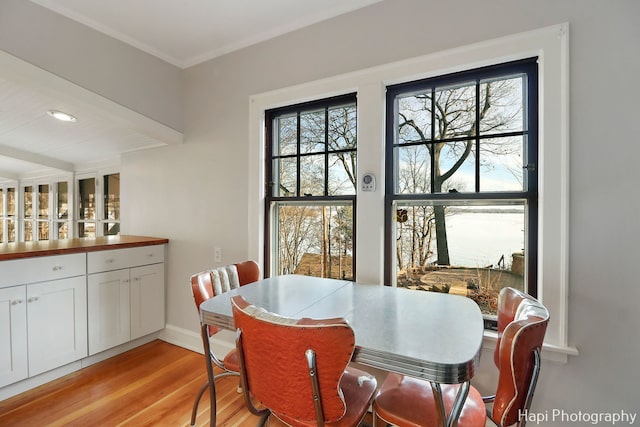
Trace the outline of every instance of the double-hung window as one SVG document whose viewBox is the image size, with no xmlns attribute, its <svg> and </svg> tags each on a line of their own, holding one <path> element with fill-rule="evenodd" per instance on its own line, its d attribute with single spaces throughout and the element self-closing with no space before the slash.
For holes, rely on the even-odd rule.
<svg viewBox="0 0 640 427">
<path fill-rule="evenodd" d="M 299 274 L 323 277 L 352 279 L 354 275 L 355 236 L 356 164 L 357 143 L 356 122 L 356 98 L 354 94 L 290 106 L 266 111 L 266 155 L 265 222 L 265 275 Z"/>
<path fill-rule="evenodd" d="M 512 286 L 536 296 L 537 212 L 537 116 L 537 59 L 532 58 L 387 87 L 386 152 L 386 282 L 413 289 L 461 294 L 475 299 L 489 319 L 495 313 L 498 293 L 502 287 Z"/>
</svg>

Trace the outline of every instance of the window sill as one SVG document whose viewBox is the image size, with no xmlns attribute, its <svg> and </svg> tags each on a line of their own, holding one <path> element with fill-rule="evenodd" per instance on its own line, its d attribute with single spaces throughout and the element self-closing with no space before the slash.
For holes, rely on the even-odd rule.
<svg viewBox="0 0 640 427">
<path fill-rule="evenodd" d="M 544 360 L 560 364 L 564 364 L 568 363 L 568 356 L 578 356 L 579 352 L 577 348 L 572 346 L 558 345 L 546 342 L 544 342 L 541 356 L 543 361 Z M 488 330 L 484 331 L 483 349 L 491 350 L 492 352 L 495 347 L 497 339 L 497 332 Z"/>
</svg>

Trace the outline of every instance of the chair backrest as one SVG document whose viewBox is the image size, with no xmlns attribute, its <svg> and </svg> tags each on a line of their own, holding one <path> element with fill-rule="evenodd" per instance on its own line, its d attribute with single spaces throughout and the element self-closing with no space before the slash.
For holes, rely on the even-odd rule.
<svg viewBox="0 0 640 427">
<path fill-rule="evenodd" d="M 319 383 L 320 409 L 324 422 L 335 422 L 344 416 L 346 408 L 340 385 L 340 380 L 353 354 L 355 343 L 355 336 L 353 330 L 344 319 L 292 319 L 276 315 L 250 304 L 240 296 L 236 296 L 231 299 L 235 325 L 238 330 L 237 347 L 241 356 L 242 376 L 246 374 L 245 397 L 251 395 L 277 416 L 281 414 L 289 419 L 297 420 L 303 423 L 315 423 L 318 419 L 314 402 L 314 395 L 307 356 L 307 350 L 315 351 L 316 375 Z"/>
<path fill-rule="evenodd" d="M 192 275 L 190 281 L 195 304 L 198 310 L 203 301 L 221 293 L 259 280 L 260 272 L 259 265 L 254 261 L 248 260 L 243 262 L 203 271 Z M 210 325 L 209 330 L 210 335 L 214 334 L 218 330 Z"/>
<path fill-rule="evenodd" d="M 512 288 L 503 288 L 500 293 L 498 301 L 498 338 L 494 355 L 494 360 L 499 371 L 498 384 L 495 400 L 492 411 L 492 417 L 499 425 L 504 426 L 512 425 L 519 421 L 519 417 L 529 405 L 535 388 L 539 367 L 539 353 L 542 346 L 549 318 L 549 312 L 541 303 L 531 296 Z"/>
</svg>

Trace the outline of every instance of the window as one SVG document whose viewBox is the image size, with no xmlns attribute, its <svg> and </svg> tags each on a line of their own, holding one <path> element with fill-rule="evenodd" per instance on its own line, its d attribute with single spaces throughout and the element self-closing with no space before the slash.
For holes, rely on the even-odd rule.
<svg viewBox="0 0 640 427">
<path fill-rule="evenodd" d="M 120 177 L 118 172 L 111 174 L 103 174 L 99 180 L 96 176 L 77 179 L 78 188 L 77 197 L 78 214 L 77 225 L 78 237 L 93 237 L 119 234 L 120 222 Z"/>
<path fill-rule="evenodd" d="M 68 229 L 68 215 L 69 181 L 59 181 L 55 179 L 47 182 L 26 183 L 22 185 L 21 213 L 22 223 L 22 235 L 19 241 L 41 241 L 63 239 L 69 238 Z"/>
<path fill-rule="evenodd" d="M 386 216 L 387 282 L 413 289 L 461 294 L 474 299 L 486 315 L 496 315 L 498 293 L 502 287 L 512 286 L 536 296 L 537 212 L 537 58 L 524 60 L 387 87 Z"/>
<path fill-rule="evenodd" d="M 356 182 L 356 95 L 350 95 L 266 111 L 267 145 L 266 183 L 265 274 L 300 274 L 324 277 L 353 279 L 354 275 L 354 225 Z"/>
<path fill-rule="evenodd" d="M 10 243 L 16 241 L 16 213 L 17 207 L 16 190 L 16 186 L 4 186 L 0 188 L 0 216 L 1 220 L 0 231 L 0 243 Z"/>
<path fill-rule="evenodd" d="M 358 171 L 375 174 L 380 184 L 376 191 L 358 194 L 354 225 L 354 244 L 357 248 L 356 260 L 358 267 L 355 278 L 359 283 L 388 284 L 395 269 L 388 257 L 395 245 L 385 234 L 385 215 L 391 215 L 390 205 L 386 204 L 386 132 L 390 130 L 385 125 L 387 89 L 399 84 L 502 63 L 538 56 L 538 111 L 537 210 L 537 254 L 527 253 L 526 258 L 536 263 L 537 269 L 527 264 L 527 276 L 536 270 L 537 295 L 549 309 L 552 315 L 545 337 L 544 359 L 566 364 L 568 356 L 578 354 L 577 350 L 568 344 L 569 317 L 568 308 L 569 289 L 568 224 L 569 192 L 569 57 L 568 24 L 560 24 L 460 47 L 311 82 L 251 96 L 249 107 L 250 133 L 248 177 L 249 181 L 249 256 L 264 262 L 269 258 L 265 218 L 269 214 L 265 200 L 268 195 L 265 186 L 266 166 L 272 152 L 266 151 L 265 112 L 283 105 L 291 105 L 302 99 L 321 99 L 337 93 L 357 92 L 358 108 Z M 429 199 L 431 205 L 438 201 L 450 203 L 448 188 L 445 193 L 409 194 L 401 194 L 404 198 Z M 486 331 L 487 340 L 496 339 L 493 331 Z M 500 209 L 516 209 L 510 205 L 500 202 Z M 469 199 L 468 206 L 473 208 L 476 201 Z M 490 257 L 490 264 L 500 261 L 494 257 Z M 479 194 L 479 200 L 490 195 Z M 484 179 L 480 177 L 481 192 Z M 502 192 L 494 191 L 499 198 Z M 525 251 L 529 242 L 524 242 Z"/>
</svg>

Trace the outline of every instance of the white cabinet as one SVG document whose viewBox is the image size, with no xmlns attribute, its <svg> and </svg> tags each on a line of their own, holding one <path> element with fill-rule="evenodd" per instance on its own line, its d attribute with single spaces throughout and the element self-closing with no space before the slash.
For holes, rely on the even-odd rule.
<svg viewBox="0 0 640 427">
<path fill-rule="evenodd" d="M 0 387 L 28 377 L 27 346 L 26 303 L 26 286 L 16 286 L 4 289 L 0 289 Z"/>
<path fill-rule="evenodd" d="M 0 387 L 27 378 L 80 359 L 87 356 L 86 254 L 73 254 L 6 261 L 1 263 L 2 273 L 0 278 Z"/>
<path fill-rule="evenodd" d="M 89 354 L 92 355 L 130 340 L 130 300 L 129 269 L 113 271 L 88 275 L 88 306 Z"/>
<path fill-rule="evenodd" d="M 135 339 L 156 331 L 163 329 L 165 326 L 165 297 L 164 274 L 164 264 L 154 264 L 131 269 L 130 295 L 131 299 L 131 339 Z"/>
<path fill-rule="evenodd" d="M 87 319 L 86 276 L 76 277 L 35 284 L 27 285 L 27 321 L 29 376 L 33 376 L 87 356 Z"/>
<path fill-rule="evenodd" d="M 88 269 L 88 302 L 89 354 L 92 355 L 125 342 L 141 337 L 164 328 L 165 323 L 164 245 L 142 247 L 93 252 L 88 253 L 87 263 Z"/>
</svg>

